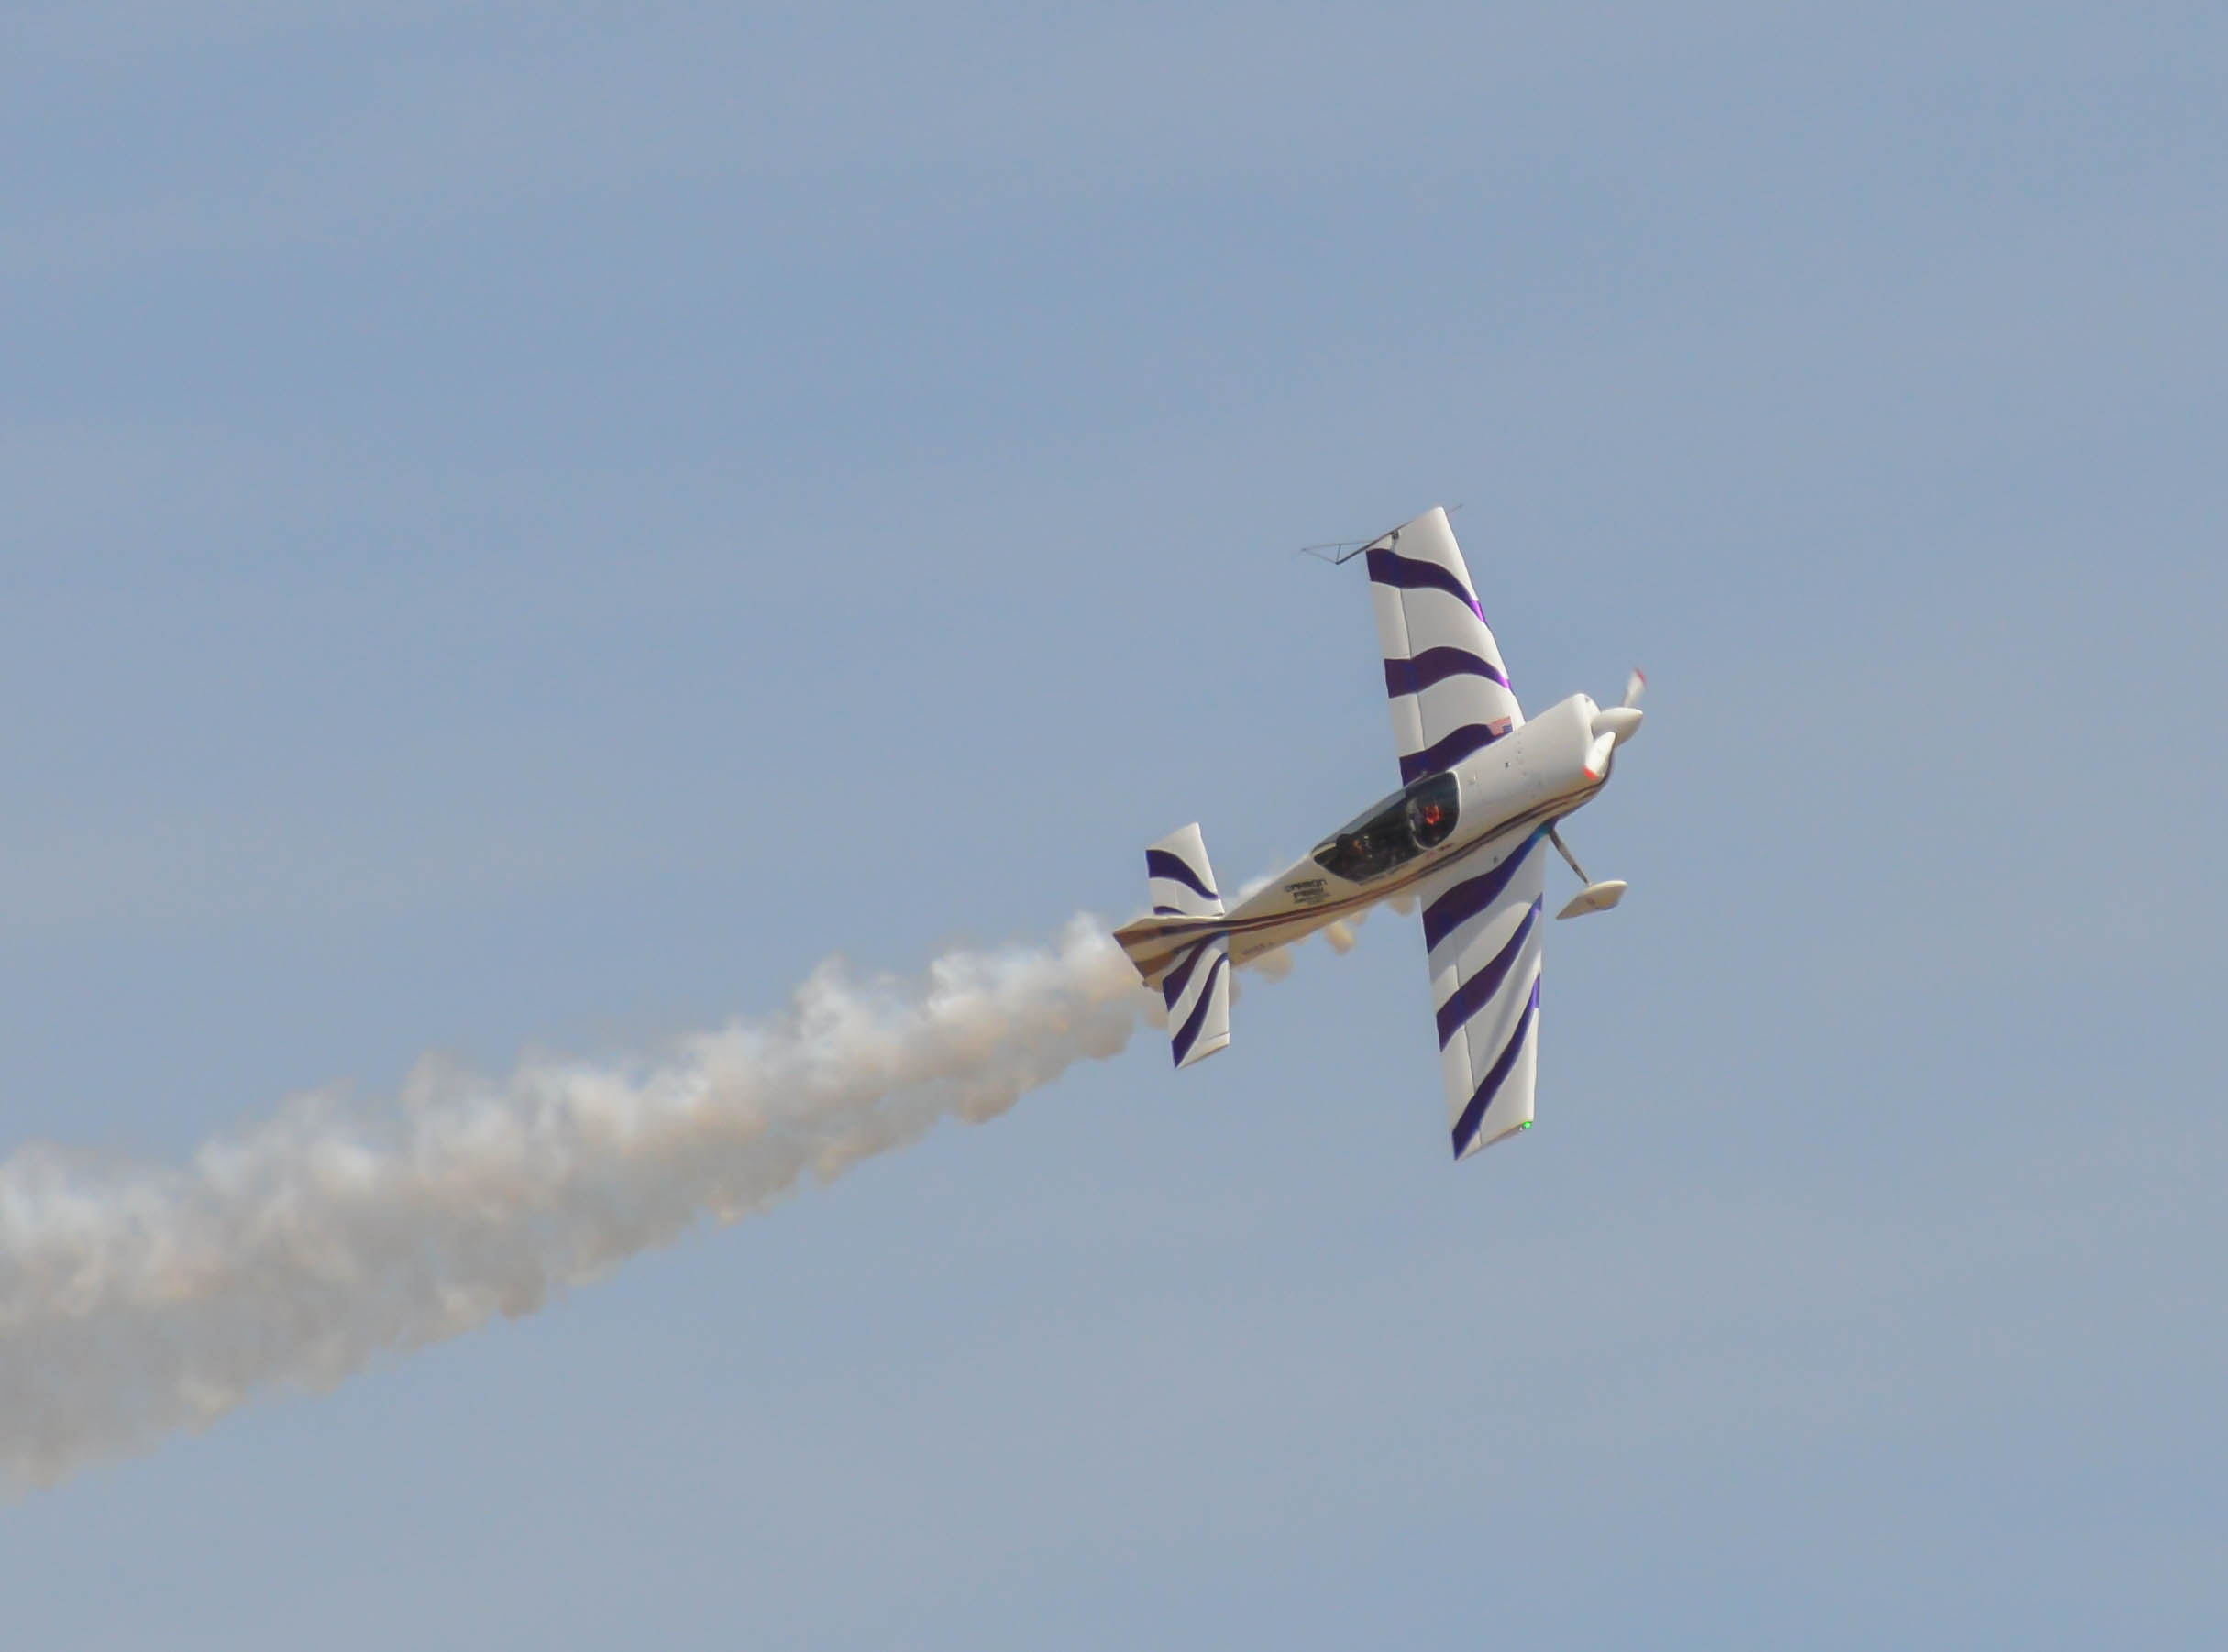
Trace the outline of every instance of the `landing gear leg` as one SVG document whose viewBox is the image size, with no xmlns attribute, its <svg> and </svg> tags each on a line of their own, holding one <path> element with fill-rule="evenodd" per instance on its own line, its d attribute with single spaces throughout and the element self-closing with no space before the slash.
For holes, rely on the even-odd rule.
<svg viewBox="0 0 2228 1652">
<path fill-rule="evenodd" d="M 1591 885 L 1592 881 L 1560 835 L 1559 829 L 1550 825 L 1548 834 L 1552 844 L 1583 884 Z"/>
</svg>

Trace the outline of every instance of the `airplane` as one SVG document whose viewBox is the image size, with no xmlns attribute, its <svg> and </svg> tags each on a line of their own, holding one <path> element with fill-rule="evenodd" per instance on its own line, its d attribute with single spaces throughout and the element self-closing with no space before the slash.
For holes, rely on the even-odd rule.
<svg viewBox="0 0 2228 1652">
<path fill-rule="evenodd" d="M 1585 887 L 1556 914 L 1562 920 L 1615 908 L 1627 890 L 1624 881 L 1593 882 L 1563 843 L 1557 823 L 1597 797 L 1613 770 L 1616 751 L 1639 729 L 1645 677 L 1634 671 L 1620 705 L 1605 709 L 1582 692 L 1526 720 L 1443 508 L 1435 508 L 1364 546 L 1403 786 L 1325 838 L 1311 853 L 1226 912 L 1196 822 L 1166 836 L 1145 852 L 1152 913 L 1113 932 L 1147 986 L 1160 988 L 1167 1008 L 1175 1066 L 1181 1070 L 1229 1045 L 1230 971 L 1390 898 L 1418 902 L 1430 968 L 1454 1155 L 1458 1162 L 1529 1129 L 1533 1119 L 1547 845 L 1554 847 Z"/>
</svg>

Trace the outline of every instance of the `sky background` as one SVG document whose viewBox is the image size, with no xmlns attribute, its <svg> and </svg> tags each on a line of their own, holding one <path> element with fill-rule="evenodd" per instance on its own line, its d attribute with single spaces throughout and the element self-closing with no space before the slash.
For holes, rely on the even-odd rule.
<svg viewBox="0 0 2228 1652">
<path fill-rule="evenodd" d="M 0 1506 L 7 1643 L 42 1648 L 794 1646 L 2214 1646 L 2228 1639 L 2228 1315 L 2219 637 L 2228 611 L 2228 17 L 2212 6 L 571 6 L 17 0 L 0 28 L 0 1148 L 37 1140 L 162 1161 L 328 1083 L 377 1103 L 428 1050 L 503 1071 L 526 1052 L 622 1052 L 783 1004 L 823 956 L 881 971 L 1140 906 L 1143 844 L 1196 818 L 1226 885 L 1274 868 L 1397 779 L 1363 578 L 1295 555 L 1448 503 L 1520 693 L 1535 706 L 1649 670 L 1649 727 L 1570 838 L 1626 905 L 1550 935 L 1537 1130 L 1450 1169 L 1420 937 L 1390 912 L 1279 984 L 1245 980 L 1229 1052 L 1177 1079 L 1151 1031 L 980 1128 L 952 1127 L 741 1226 L 706 1229 L 546 1308 Z"/>
</svg>

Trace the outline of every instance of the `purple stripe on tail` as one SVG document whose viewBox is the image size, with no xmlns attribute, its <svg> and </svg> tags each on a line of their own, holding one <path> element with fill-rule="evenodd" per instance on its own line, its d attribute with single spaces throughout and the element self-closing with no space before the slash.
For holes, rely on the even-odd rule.
<svg viewBox="0 0 2228 1652">
<path fill-rule="evenodd" d="M 1170 1011 L 1174 1010 L 1199 959 L 1207 949 L 1203 941 L 1185 953 L 1181 961 L 1164 976 L 1164 1004 Z"/>
<path fill-rule="evenodd" d="M 1178 856 L 1169 852 L 1155 848 L 1146 851 L 1146 865 L 1149 878 L 1164 877 L 1184 885 L 1208 899 L 1219 901 L 1220 898 L 1216 891 L 1205 884 L 1198 874 Z"/>
<path fill-rule="evenodd" d="M 1539 1000 L 1539 981 L 1536 976 L 1528 1005 L 1510 1040 L 1473 1095 L 1452 1129 L 1453 1155 L 1459 1161 L 1481 1131 L 1486 1111 L 1513 1070 L 1534 1024 Z"/>
<path fill-rule="evenodd" d="M 1200 995 L 1190 1015 L 1171 1041 L 1175 1065 L 1180 1067 L 1200 1035 L 1206 1017 L 1213 1002 L 1218 975 L 1229 965 L 1227 953 L 1218 949 L 1213 964 L 1208 972 Z"/>
</svg>

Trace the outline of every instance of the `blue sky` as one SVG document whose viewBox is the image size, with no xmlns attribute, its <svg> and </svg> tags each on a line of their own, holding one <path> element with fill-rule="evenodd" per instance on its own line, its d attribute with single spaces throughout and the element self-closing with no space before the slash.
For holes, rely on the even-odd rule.
<svg viewBox="0 0 2228 1652">
<path fill-rule="evenodd" d="M 1395 782 L 1365 589 L 1293 551 L 1449 504 L 1521 694 L 1536 704 L 1650 671 L 1649 727 L 1573 844 L 1634 892 L 1618 912 L 1550 935 L 1537 1130 L 1450 1169 L 1420 939 L 1392 913 L 1240 1000 L 1230 1052 L 1175 1079 L 1155 1041 L 736 1227 L 705 1229 L 551 1305 L 0 1508 L 0 1575 L 17 1639 L 44 1647 L 1426 1645 L 1500 1634 L 1547 1646 L 2209 1646 L 2228 1632 L 2222 1174 L 2218 657 L 2228 504 L 2228 27 L 2200 6 L 915 8 L 117 4 L 17 6 L 0 33 L 0 986 L 6 1137 L 160 1161 L 336 1083 L 377 1104 L 428 1050 L 502 1071 L 525 1052 L 618 1052 L 781 1005 L 823 956 L 890 971 L 1139 904 L 1143 843 L 1196 818 L 1226 882 L 1270 868 Z"/>
</svg>

